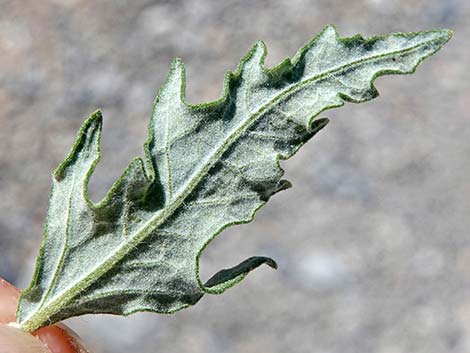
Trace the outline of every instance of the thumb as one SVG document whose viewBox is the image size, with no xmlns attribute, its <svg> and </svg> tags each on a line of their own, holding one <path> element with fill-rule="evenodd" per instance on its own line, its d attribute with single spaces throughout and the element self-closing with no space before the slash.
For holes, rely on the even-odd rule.
<svg viewBox="0 0 470 353">
<path fill-rule="evenodd" d="M 20 330 L 7 325 L 0 325 L 0 353 L 50 353 L 49 349 L 40 340 L 33 336 Z"/>
<path fill-rule="evenodd" d="M 24 353 L 76 353 L 89 352 L 81 345 L 80 341 L 74 332 L 64 325 L 59 324 L 45 327 L 35 331 L 32 335 L 5 324 L 15 321 L 16 308 L 18 304 L 18 299 L 20 292 L 17 288 L 0 278 L 0 353 L 15 353 L 19 352 Z"/>
</svg>

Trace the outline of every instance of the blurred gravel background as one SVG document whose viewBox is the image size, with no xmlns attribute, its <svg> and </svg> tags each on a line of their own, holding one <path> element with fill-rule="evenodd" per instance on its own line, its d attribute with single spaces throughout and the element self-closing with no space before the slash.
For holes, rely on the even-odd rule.
<svg viewBox="0 0 470 353">
<path fill-rule="evenodd" d="M 202 278 L 255 254 L 272 256 L 279 261 L 280 270 L 260 269 L 222 296 L 205 296 L 197 306 L 170 316 L 139 314 L 130 317 L 90 316 L 67 320 L 95 352 L 192 352 L 392 353 L 405 352 L 422 353 L 470 352 L 470 115 L 470 2 L 466 0 L 400 0 L 180 1 L 0 0 L 0 275 L 22 288 L 28 284 L 40 241 L 50 185 L 50 172 L 64 158 L 86 116 L 97 108 L 104 110 L 103 159 L 91 181 L 92 199 L 99 200 L 135 154 L 140 156 L 154 97 L 166 74 L 172 57 L 181 57 L 187 65 L 188 99 L 194 103 L 218 98 L 226 69 L 233 69 L 257 38 L 266 40 L 269 54 L 266 63 L 273 65 L 294 52 L 329 23 L 334 23 L 343 36 L 360 32 L 367 36 L 394 31 L 410 31 L 444 27 L 455 30 L 454 39 L 441 51 L 421 65 L 415 75 L 378 78 L 379 98 L 362 106 L 350 104 L 322 115 L 333 118 L 329 126 L 285 165 L 287 177 L 294 183 L 293 189 L 275 196 L 251 225 L 231 228 L 213 242 L 202 257 Z"/>
</svg>

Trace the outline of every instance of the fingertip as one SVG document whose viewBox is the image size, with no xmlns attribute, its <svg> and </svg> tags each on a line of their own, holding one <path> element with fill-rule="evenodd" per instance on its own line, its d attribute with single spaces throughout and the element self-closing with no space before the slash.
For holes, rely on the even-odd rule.
<svg viewBox="0 0 470 353">
<path fill-rule="evenodd" d="M 78 353 L 75 346 L 67 333 L 67 331 L 62 328 L 55 325 L 50 326 L 44 327 L 34 332 L 33 335 L 35 336 L 45 344 L 46 344 L 52 353 Z"/>
<path fill-rule="evenodd" d="M 1 278 L 0 279 L 0 353 L 14 353 L 18 352 L 25 353 L 87 353 L 88 351 L 84 348 L 76 334 L 66 326 L 61 324 L 44 327 L 33 333 L 33 335 L 3 324 L 14 322 L 16 318 L 16 310 L 20 293 L 19 289 Z"/>
<path fill-rule="evenodd" d="M 89 350 L 84 347 L 81 337 L 73 330 L 69 327 L 64 324 L 60 323 L 57 323 L 56 326 L 64 330 L 69 342 L 74 348 L 76 353 L 90 353 Z"/>
<path fill-rule="evenodd" d="M 7 325 L 0 325 L 0 353 L 51 353 L 45 344 L 35 337 L 25 332 Z"/>
<path fill-rule="evenodd" d="M 1 278 L 0 279 L 0 324 L 3 324 L 15 321 L 16 315 L 16 309 L 18 304 L 18 300 L 20 293 L 19 289 L 14 286 Z"/>
</svg>

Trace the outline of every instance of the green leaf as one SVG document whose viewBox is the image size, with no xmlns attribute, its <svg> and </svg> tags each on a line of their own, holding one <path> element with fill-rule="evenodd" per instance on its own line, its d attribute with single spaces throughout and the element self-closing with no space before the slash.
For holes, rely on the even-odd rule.
<svg viewBox="0 0 470 353">
<path fill-rule="evenodd" d="M 87 197 L 87 183 L 100 156 L 101 112 L 96 112 L 85 122 L 69 155 L 53 174 L 53 183 L 44 239 L 31 285 L 21 296 L 16 324 L 28 332 L 75 315 L 90 313 L 109 313 L 126 315 L 140 311 L 170 313 L 194 304 L 206 293 L 221 293 L 241 280 L 252 270 L 263 264 L 276 268 L 276 263 L 267 257 L 253 257 L 230 269 L 220 271 L 204 284 L 199 277 L 199 256 L 209 242 L 227 226 L 251 221 L 256 211 L 274 194 L 289 187 L 290 183 L 281 179 L 283 174 L 279 161 L 290 157 L 307 141 L 326 125 L 327 119 L 314 119 L 323 110 L 343 105 L 344 101 L 363 102 L 378 96 L 372 82 L 380 75 L 412 73 L 422 60 L 436 51 L 450 39 L 451 31 L 443 30 L 403 34 L 399 33 L 365 39 L 359 35 L 349 38 L 340 38 L 333 27 L 328 26 L 292 59 L 286 59 L 272 69 L 264 68 L 265 46 L 259 41 L 243 59 L 235 72 L 226 74 L 223 95 L 218 101 L 200 105 L 190 105 L 184 100 L 185 80 L 183 63 L 178 59 L 173 62 L 167 79 L 156 100 L 145 146 L 145 160 L 134 159 L 103 200 L 96 205 Z"/>
</svg>

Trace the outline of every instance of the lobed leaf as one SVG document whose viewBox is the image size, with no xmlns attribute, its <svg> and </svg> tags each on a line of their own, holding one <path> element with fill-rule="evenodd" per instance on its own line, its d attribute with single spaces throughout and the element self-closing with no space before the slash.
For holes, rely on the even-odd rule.
<svg viewBox="0 0 470 353">
<path fill-rule="evenodd" d="M 170 313 L 194 304 L 206 293 L 221 293 L 241 280 L 252 270 L 263 264 L 276 268 L 274 260 L 264 257 L 251 257 L 233 268 L 220 271 L 203 284 L 199 276 L 199 256 L 209 242 L 226 227 L 251 221 L 256 211 L 274 194 L 289 187 L 289 182 L 283 180 L 279 160 L 288 158 L 328 123 L 327 119 L 316 119 L 317 115 L 324 110 L 343 105 L 345 101 L 363 102 L 378 96 L 372 82 L 380 75 L 412 73 L 421 61 L 436 51 L 449 40 L 452 32 L 444 30 L 410 33 L 397 33 L 365 39 L 359 35 L 349 38 L 340 38 L 333 27 L 328 26 L 292 59 L 286 59 L 274 68 L 268 69 L 263 65 L 266 52 L 263 42 L 258 42 L 242 60 L 236 71 L 226 74 L 223 94 L 218 101 L 200 105 L 189 105 L 185 99 L 185 77 L 183 63 L 177 59 L 172 63 L 168 78 L 157 96 L 149 129 L 149 137 L 144 147 L 145 159 L 135 158 L 102 201 L 95 205 L 87 196 L 88 179 L 100 157 L 101 112 L 97 111 L 85 122 L 69 155 L 54 172 L 50 203 L 44 237 L 31 286 L 21 294 L 16 324 L 28 331 L 74 316 L 89 313 L 129 314 L 139 311 Z"/>
</svg>

